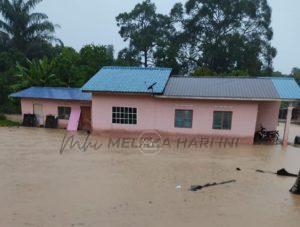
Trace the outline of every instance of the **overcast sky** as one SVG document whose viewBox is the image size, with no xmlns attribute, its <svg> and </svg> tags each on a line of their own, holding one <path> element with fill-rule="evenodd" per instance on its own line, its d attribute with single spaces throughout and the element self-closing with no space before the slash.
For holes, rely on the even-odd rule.
<svg viewBox="0 0 300 227">
<path fill-rule="evenodd" d="M 116 52 L 126 46 L 118 34 L 118 28 L 115 21 L 115 17 L 121 12 L 130 11 L 140 0 L 45 0 L 39 5 L 38 10 L 47 14 L 53 22 L 58 24 L 62 27 L 57 30 L 57 36 L 67 45 L 79 49 L 84 45 L 89 43 L 100 44 L 113 44 Z M 275 70 L 290 74 L 292 67 L 300 67 L 300 0 L 268 0 L 273 10 L 273 26 L 274 34 L 273 45 L 278 49 L 278 54 L 274 62 Z M 159 12 L 164 13 L 168 13 L 176 1 L 174 0 L 154 0 Z"/>
</svg>

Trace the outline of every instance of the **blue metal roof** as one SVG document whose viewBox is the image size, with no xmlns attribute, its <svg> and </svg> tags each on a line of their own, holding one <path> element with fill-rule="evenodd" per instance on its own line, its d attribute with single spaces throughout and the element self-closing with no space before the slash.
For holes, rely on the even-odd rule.
<svg viewBox="0 0 300 227">
<path fill-rule="evenodd" d="M 92 95 L 88 93 L 83 93 L 80 88 L 68 88 L 48 87 L 33 87 L 26 89 L 16 93 L 10 95 L 10 97 L 23 98 L 33 98 L 46 99 L 67 100 L 87 101 L 91 101 L 92 97 Z"/>
<path fill-rule="evenodd" d="M 286 100 L 300 99 L 300 88 L 294 78 L 289 77 L 287 78 L 281 77 L 279 78 L 271 78 L 272 81 L 281 99 L 288 99 Z"/>
<path fill-rule="evenodd" d="M 98 91 L 148 93 L 152 93 L 152 90 L 148 90 L 149 86 L 158 83 L 154 87 L 154 93 L 170 97 L 180 97 L 185 98 L 196 97 L 220 99 L 223 98 L 236 98 L 250 100 L 254 99 L 294 100 L 300 100 L 300 88 L 294 79 L 289 77 L 279 78 L 270 77 L 266 78 L 224 78 L 202 77 L 171 77 L 169 80 L 170 69 L 153 69 L 133 68 L 115 67 L 106 67 L 91 79 L 91 85 L 87 84 L 83 88 L 83 90 L 90 88 L 87 85 L 92 86 L 95 80 L 95 84 L 99 85 L 102 90 L 95 90 Z M 83 92 L 78 88 L 39 87 L 32 87 L 10 95 L 10 97 L 49 99 L 64 100 L 91 101 L 92 94 Z M 114 86 L 106 84 L 110 81 Z M 95 91 L 94 88 L 88 91 Z M 108 89 L 103 84 L 108 85 Z M 140 70 L 143 73 L 139 74 Z M 101 77 L 99 82 L 98 77 Z M 130 70 L 130 76 L 128 74 Z"/>
<path fill-rule="evenodd" d="M 124 93 L 122 92 L 131 93 L 152 93 L 159 94 L 163 93 L 165 87 L 167 83 L 171 73 L 172 69 L 168 68 L 152 68 L 130 67 L 118 67 L 115 66 L 111 67 L 104 67 L 82 87 L 82 90 L 88 92 L 117 92 Z M 148 88 L 153 85 L 153 90 Z"/>
</svg>

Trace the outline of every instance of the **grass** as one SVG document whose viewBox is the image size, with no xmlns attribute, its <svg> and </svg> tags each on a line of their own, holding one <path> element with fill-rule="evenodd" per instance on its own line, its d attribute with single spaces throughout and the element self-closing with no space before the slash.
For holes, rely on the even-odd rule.
<svg viewBox="0 0 300 227">
<path fill-rule="evenodd" d="M 8 120 L 4 115 L 0 114 L 0 127 L 8 127 L 19 126 L 20 124 L 16 122 Z"/>
</svg>

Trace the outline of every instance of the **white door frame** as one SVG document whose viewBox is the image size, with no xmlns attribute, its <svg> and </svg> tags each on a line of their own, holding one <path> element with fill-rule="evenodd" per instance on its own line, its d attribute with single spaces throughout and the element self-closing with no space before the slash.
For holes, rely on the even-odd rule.
<svg viewBox="0 0 300 227">
<path fill-rule="evenodd" d="M 44 121 L 43 108 L 43 104 L 35 103 L 33 105 L 33 114 L 35 114 L 37 119 L 37 121 L 39 125 L 39 126 L 44 125 Z M 38 108 L 35 107 L 40 107 Z"/>
</svg>

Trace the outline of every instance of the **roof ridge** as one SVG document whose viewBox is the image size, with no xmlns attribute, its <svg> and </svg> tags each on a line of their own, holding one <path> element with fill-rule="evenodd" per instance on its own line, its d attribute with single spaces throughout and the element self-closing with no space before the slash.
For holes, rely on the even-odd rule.
<svg viewBox="0 0 300 227">
<path fill-rule="evenodd" d="M 271 77 L 271 79 L 284 80 L 292 80 L 296 79 L 292 76 L 288 76 L 286 77 Z"/>
<path fill-rule="evenodd" d="M 267 79 L 269 80 L 273 79 L 286 80 L 292 80 L 295 78 L 293 77 L 248 77 L 230 76 L 189 76 L 173 75 L 169 78 L 184 78 L 199 79 L 203 79 L 201 78 L 208 79 Z"/>
<path fill-rule="evenodd" d="M 75 87 L 52 87 L 48 86 L 44 87 L 40 86 L 33 86 L 25 89 L 29 89 L 32 88 L 47 89 L 79 89 L 81 88 Z"/>
<path fill-rule="evenodd" d="M 102 69 L 125 69 L 140 70 L 172 70 L 172 68 L 162 67 L 150 67 L 144 68 L 146 67 L 130 66 L 103 66 Z"/>
</svg>

